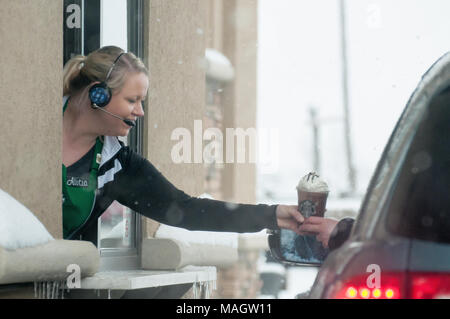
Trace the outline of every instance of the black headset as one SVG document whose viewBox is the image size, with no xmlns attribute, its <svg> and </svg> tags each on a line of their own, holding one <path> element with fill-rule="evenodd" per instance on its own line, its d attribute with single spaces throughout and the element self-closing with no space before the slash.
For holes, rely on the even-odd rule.
<svg viewBox="0 0 450 319">
<path fill-rule="evenodd" d="M 115 66 L 119 60 L 126 52 L 122 52 L 115 60 L 110 68 L 104 81 L 96 84 L 91 87 L 89 91 L 89 97 L 93 108 L 104 108 L 110 102 L 112 95 L 111 89 L 108 86 L 106 82 L 108 81 L 111 74 Z"/>
</svg>

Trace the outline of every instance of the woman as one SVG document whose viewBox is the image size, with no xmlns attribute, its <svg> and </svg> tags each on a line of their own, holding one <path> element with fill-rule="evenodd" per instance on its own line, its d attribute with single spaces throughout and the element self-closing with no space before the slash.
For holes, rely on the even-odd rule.
<svg viewBox="0 0 450 319">
<path fill-rule="evenodd" d="M 63 220 L 64 238 L 89 240 L 96 244 L 97 240 L 97 220 L 111 204 L 115 200 L 139 213 L 162 223 L 191 230 L 223 231 L 232 232 L 255 232 L 266 228 L 270 229 L 287 228 L 298 232 L 298 227 L 304 220 L 296 206 L 284 205 L 230 205 L 226 202 L 192 197 L 175 187 L 148 161 L 126 147 L 118 140 L 116 136 L 127 136 L 137 118 L 144 116 L 142 104 L 146 97 L 149 84 L 148 72 L 143 63 L 131 53 L 125 53 L 118 47 L 108 46 L 93 52 L 86 57 L 78 56 L 68 61 L 64 68 L 63 160 Z"/>
</svg>

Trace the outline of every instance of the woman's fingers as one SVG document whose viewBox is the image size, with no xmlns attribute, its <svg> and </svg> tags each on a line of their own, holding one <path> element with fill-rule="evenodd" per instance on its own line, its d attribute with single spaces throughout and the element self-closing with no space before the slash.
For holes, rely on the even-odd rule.
<svg viewBox="0 0 450 319">
<path fill-rule="evenodd" d="M 276 209 L 276 213 L 278 225 L 281 227 L 287 223 L 292 224 L 290 223 L 294 223 L 297 227 L 298 225 L 296 224 L 300 224 L 304 222 L 304 218 L 300 212 L 298 210 L 297 206 L 293 205 L 278 205 Z"/>
<path fill-rule="evenodd" d="M 304 223 L 305 220 L 302 214 L 298 211 L 298 207 L 296 206 L 290 206 L 290 210 L 291 216 L 293 216 L 296 221 L 301 224 Z"/>
<path fill-rule="evenodd" d="M 300 235 L 299 231 L 298 224 L 295 220 L 291 219 L 280 219 L 282 220 L 278 220 L 278 226 L 281 228 L 287 229 L 291 230 Z"/>
</svg>

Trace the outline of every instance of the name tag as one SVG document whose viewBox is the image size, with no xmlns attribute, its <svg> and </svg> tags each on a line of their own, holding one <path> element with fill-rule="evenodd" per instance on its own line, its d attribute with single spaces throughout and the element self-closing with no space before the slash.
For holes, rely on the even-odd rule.
<svg viewBox="0 0 450 319">
<path fill-rule="evenodd" d="M 89 186 L 89 182 L 88 179 L 79 178 L 71 177 L 71 178 L 67 180 L 67 186 L 76 187 L 87 187 Z"/>
</svg>

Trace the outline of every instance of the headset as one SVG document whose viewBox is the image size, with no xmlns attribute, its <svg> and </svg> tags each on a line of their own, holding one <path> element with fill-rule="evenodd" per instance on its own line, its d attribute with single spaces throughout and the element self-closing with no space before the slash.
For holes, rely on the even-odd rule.
<svg viewBox="0 0 450 319">
<path fill-rule="evenodd" d="M 108 111 L 104 109 L 110 101 L 112 96 L 112 91 L 108 86 L 106 82 L 108 81 L 111 74 L 115 66 L 123 55 L 127 52 L 122 52 L 114 61 L 110 68 L 104 81 L 96 84 L 92 86 L 89 90 L 89 100 L 90 98 L 92 108 L 103 111 L 104 112 L 123 121 L 126 124 L 131 127 L 133 127 L 137 124 L 134 121 L 121 117 Z"/>
<path fill-rule="evenodd" d="M 115 60 L 111 66 L 104 81 L 96 84 L 91 87 L 89 91 L 89 97 L 93 108 L 102 108 L 106 106 L 110 102 L 112 95 L 111 89 L 108 86 L 106 82 L 108 81 L 111 74 L 115 66 L 123 55 L 126 53 L 122 52 Z"/>
</svg>

